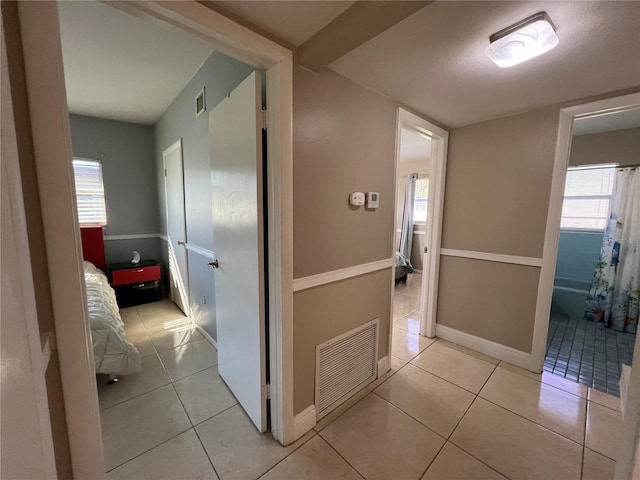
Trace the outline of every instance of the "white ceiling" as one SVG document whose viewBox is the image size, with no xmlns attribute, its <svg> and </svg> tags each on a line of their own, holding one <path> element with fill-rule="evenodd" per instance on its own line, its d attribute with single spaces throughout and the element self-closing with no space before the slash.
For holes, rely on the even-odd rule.
<svg viewBox="0 0 640 480">
<path fill-rule="evenodd" d="M 456 127 L 527 111 L 540 107 L 640 85 L 640 2 L 589 2 L 444 1 L 431 4 L 334 62 L 329 67 L 361 84 L 416 110 L 449 127 Z M 490 35 L 542 9 L 547 12 L 556 26 L 560 44 L 552 51 L 523 64 L 505 69 L 498 68 L 484 53 Z"/>
<path fill-rule="evenodd" d="M 215 1 L 216 4 L 295 46 L 299 46 L 351 6 L 356 0 L 320 1 L 316 0 L 296 1 L 250 1 L 234 0 L 232 1 Z"/>
<path fill-rule="evenodd" d="M 189 35 L 169 26 L 133 16 L 101 3 L 93 1 L 58 2 L 68 104 L 70 112 L 103 118 L 142 124 L 154 124 L 212 51 L 211 47 L 202 44 Z"/>
<path fill-rule="evenodd" d="M 331 68 L 358 83 L 415 110 L 448 127 L 456 127 L 527 111 L 544 106 L 611 92 L 640 85 L 640 2 L 596 2 L 436 1 L 332 63 Z M 212 50 L 188 35 L 160 23 L 134 17 L 98 2 L 59 2 L 69 103 L 71 112 L 139 123 L 154 123 Z M 294 45 L 303 43 L 349 7 L 354 1 L 267 1 L 217 1 L 221 6 Z M 500 69 L 484 53 L 490 35 L 513 23 L 541 10 L 547 11 L 557 28 L 560 44 L 549 53 L 509 69 Z"/>
<path fill-rule="evenodd" d="M 635 128 L 640 128 L 640 109 L 633 109 L 620 112 L 608 113 L 577 119 L 574 122 L 572 132 L 573 136 L 578 136 L 611 131 Z"/>
</svg>

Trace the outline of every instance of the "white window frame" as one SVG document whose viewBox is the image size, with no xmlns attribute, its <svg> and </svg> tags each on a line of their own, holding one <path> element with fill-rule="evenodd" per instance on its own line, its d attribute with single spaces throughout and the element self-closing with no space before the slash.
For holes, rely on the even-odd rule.
<svg viewBox="0 0 640 480">
<path fill-rule="evenodd" d="M 73 157 L 72 162 L 74 177 L 74 189 L 76 196 L 76 206 L 78 213 L 78 221 L 80 226 L 101 226 L 103 227 L 107 225 L 106 195 L 106 194 L 101 160 L 78 157 Z M 77 189 L 75 162 L 89 162 L 99 165 L 99 170 L 100 182 L 102 189 L 102 198 L 104 217 L 102 221 L 93 221 L 91 222 L 83 221 L 80 214 L 79 205 L 79 201 Z"/>
<path fill-rule="evenodd" d="M 416 208 L 417 203 L 415 193 L 414 196 L 414 217 L 413 224 L 416 225 L 426 225 L 426 224 L 428 220 L 428 208 L 429 206 L 428 197 L 427 195 L 427 199 L 424 203 L 426 208 L 426 221 L 418 220 L 417 222 L 415 219 Z M 416 181 L 416 182 L 420 180 L 429 180 L 429 176 L 427 175 L 419 175 Z M 417 189 L 416 187 L 416 191 L 417 193 Z"/>
<path fill-rule="evenodd" d="M 612 185 L 611 192 L 607 195 L 571 195 L 569 196 L 565 195 L 568 178 L 568 172 L 573 171 L 604 170 L 609 169 L 615 170 L 618 166 L 616 163 L 608 163 L 606 164 L 599 164 L 579 166 L 571 166 L 567 168 L 567 179 L 565 182 L 564 190 L 562 200 L 562 209 L 561 224 L 565 217 L 564 212 L 565 201 L 568 199 L 582 199 L 605 200 L 609 203 L 613 195 L 614 185 Z M 601 228 L 588 227 L 582 228 L 574 226 L 568 227 L 560 227 L 560 230 L 564 232 L 596 232 L 600 233 L 605 231 L 607 223 L 607 219 L 605 215 L 604 224 Z"/>
</svg>

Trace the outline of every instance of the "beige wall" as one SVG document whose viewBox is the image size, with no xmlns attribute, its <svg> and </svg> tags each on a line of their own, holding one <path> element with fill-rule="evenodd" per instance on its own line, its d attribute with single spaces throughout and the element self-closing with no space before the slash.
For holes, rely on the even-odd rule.
<svg viewBox="0 0 640 480">
<path fill-rule="evenodd" d="M 541 258 L 542 254 L 559 116 L 559 108 L 546 108 L 528 113 L 456 129 L 450 135 L 444 210 L 442 248 Z M 437 322 L 464 332 L 527 352 L 531 350 L 539 268 L 443 256 L 440 269 Z"/>
<path fill-rule="evenodd" d="M 570 161 L 570 166 L 586 165 L 608 163 L 618 163 L 621 165 L 634 165 L 640 163 L 640 128 L 635 128 L 578 136 L 572 138 Z"/>
<path fill-rule="evenodd" d="M 315 349 L 317 345 L 376 318 L 380 318 L 380 337 L 378 347 L 379 359 L 387 355 L 391 292 L 391 268 L 301 291 L 294 293 L 294 413 L 297 414 L 314 403 L 315 381 Z"/>
<path fill-rule="evenodd" d="M 392 254 L 393 209 L 396 120 L 396 105 L 384 98 L 360 87 L 334 72 L 324 70 L 316 74 L 296 67 L 294 74 L 294 276 L 298 278 L 389 258 Z M 386 357 L 391 297 L 391 270 L 380 271 L 298 292 L 294 295 L 294 412 L 298 413 L 314 403 L 315 346 L 373 319 L 380 318 L 380 334 L 379 357 Z M 380 208 L 376 210 L 350 207 L 347 196 L 354 191 L 380 191 Z"/>
<path fill-rule="evenodd" d="M 294 279 L 388 258 L 392 255 L 392 236 L 393 208 L 396 105 L 386 99 L 360 87 L 336 73 L 326 70 L 315 74 L 297 67 L 294 71 Z M 373 210 L 350 207 L 347 196 L 354 191 L 380 191 L 380 208 Z"/>
<path fill-rule="evenodd" d="M 533 257 L 541 257 L 549 200 L 559 114 L 559 108 L 547 108 L 528 113 L 455 129 L 450 134 L 444 209 L 442 248 L 467 250 Z"/>
<path fill-rule="evenodd" d="M 536 300 L 540 268 L 534 267 L 454 257 L 442 256 L 440 268 L 440 285 L 438 298 L 437 319 L 438 323 L 527 353 L 531 350 Z"/>
</svg>

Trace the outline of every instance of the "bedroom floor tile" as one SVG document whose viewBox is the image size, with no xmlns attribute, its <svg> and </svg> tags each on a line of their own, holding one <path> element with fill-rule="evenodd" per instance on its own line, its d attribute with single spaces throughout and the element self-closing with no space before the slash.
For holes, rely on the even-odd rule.
<svg viewBox="0 0 640 480">
<path fill-rule="evenodd" d="M 192 427 L 176 393 L 171 385 L 168 385 L 102 411 L 101 418 L 106 470 L 108 471 L 114 468 L 181 433 Z"/>
<path fill-rule="evenodd" d="M 156 349 L 159 353 L 190 343 L 191 343 L 205 339 L 202 335 L 191 322 L 189 319 L 185 318 L 185 325 L 175 325 L 167 329 L 155 331 L 150 334 L 150 336 Z"/>
<path fill-rule="evenodd" d="M 194 430 L 192 429 L 179 435 L 109 472 L 106 476 L 106 480 L 173 480 L 184 478 L 203 480 L 219 480 Z"/>
<path fill-rule="evenodd" d="M 236 399 L 226 385 L 219 375 L 217 367 L 213 367 L 182 379 L 174 383 L 177 392 L 193 424 L 196 425 L 238 403 Z"/>
<path fill-rule="evenodd" d="M 213 366 L 217 365 L 217 351 L 207 340 L 203 340 L 194 343 L 190 343 L 177 348 L 160 353 L 160 357 L 172 381 L 176 380 L 201 371 Z"/>
<path fill-rule="evenodd" d="M 136 307 L 138 313 L 148 332 L 154 332 L 158 330 L 163 330 L 175 328 L 175 326 L 183 324 L 186 317 L 184 313 L 174 304 L 168 300 L 164 301 L 140 305 Z"/>
<path fill-rule="evenodd" d="M 140 353 L 142 357 L 155 354 L 156 350 L 151 338 L 145 329 L 144 333 L 132 335 L 127 334 L 127 340 L 132 343 L 133 343 Z"/>
<path fill-rule="evenodd" d="M 119 377 L 119 382 L 112 384 L 107 384 L 104 378 L 98 385 L 98 392 L 100 408 L 104 409 L 129 399 L 170 383 L 170 379 L 165 370 L 158 356 L 155 354 L 142 358 L 142 371 L 136 375 L 128 375 Z"/>
</svg>

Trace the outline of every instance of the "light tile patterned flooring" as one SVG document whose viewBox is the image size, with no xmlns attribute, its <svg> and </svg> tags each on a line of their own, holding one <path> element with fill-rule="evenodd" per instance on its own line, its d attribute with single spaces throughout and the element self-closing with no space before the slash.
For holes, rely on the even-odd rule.
<svg viewBox="0 0 640 480">
<path fill-rule="evenodd" d="M 268 435 L 259 435 L 217 374 L 215 349 L 190 329 L 175 333 L 164 330 L 163 323 L 180 324 L 182 315 L 168 302 L 139 306 L 122 311 L 128 332 L 145 355 L 142 374 L 124 379 L 117 385 L 100 385 L 104 443 L 109 479 L 218 479 L 320 480 L 357 479 L 428 480 L 505 479 L 613 479 L 620 420 L 619 399 L 547 373 L 537 375 L 445 341 L 422 338 L 415 334 L 417 316 L 408 299 L 415 299 L 416 278 L 396 290 L 396 313 L 390 371 L 318 422 L 314 430 L 289 447 L 283 448 Z"/>
</svg>

